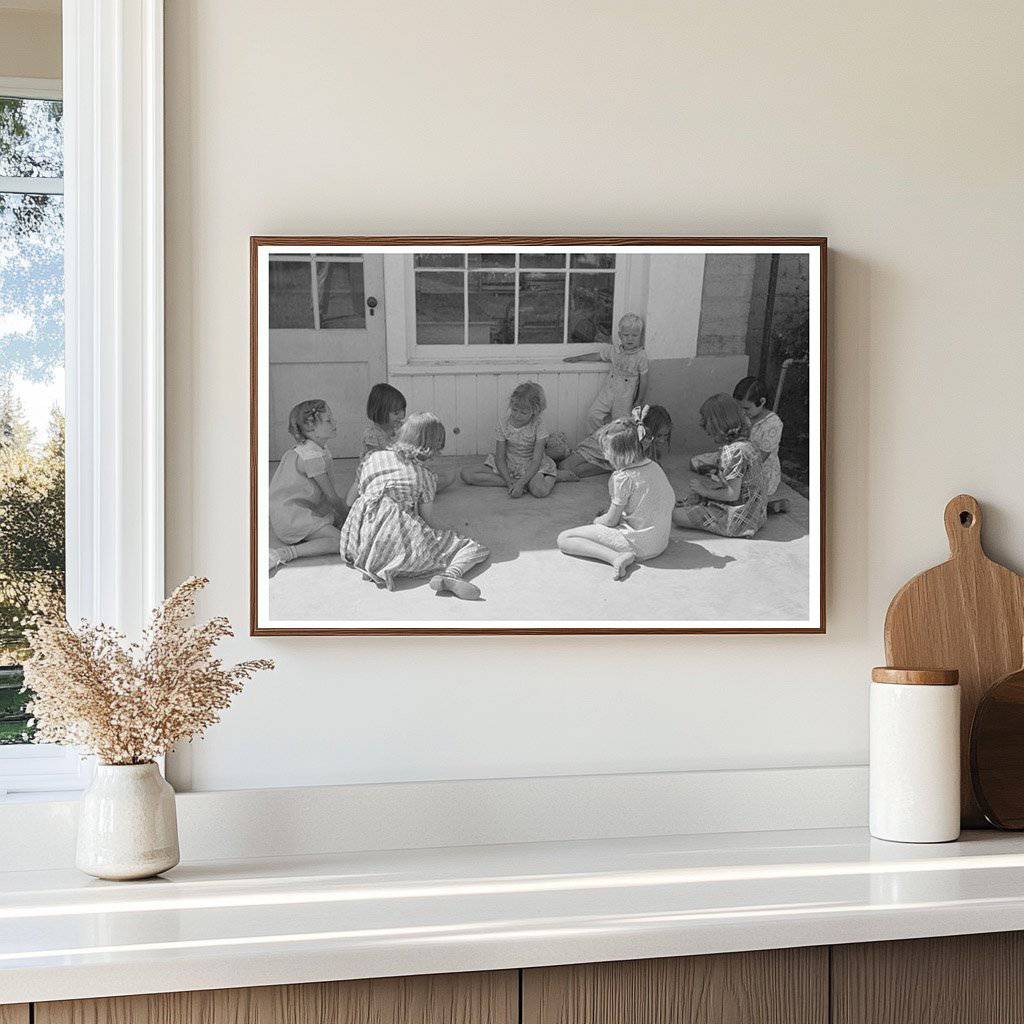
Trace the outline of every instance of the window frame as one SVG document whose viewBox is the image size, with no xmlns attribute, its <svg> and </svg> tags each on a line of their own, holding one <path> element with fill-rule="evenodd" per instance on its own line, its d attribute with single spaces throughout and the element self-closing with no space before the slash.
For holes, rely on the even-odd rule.
<svg viewBox="0 0 1024 1024">
<path fill-rule="evenodd" d="M 39 80 L 37 88 L 50 94 L 24 98 L 61 98 L 64 105 L 66 456 L 66 585 L 68 619 L 102 621 L 135 637 L 149 612 L 164 597 L 163 224 L 163 0 L 63 0 L 62 96 L 54 97 L 52 80 Z M 89 784 L 95 762 L 73 750 L 38 744 L 0 747 L 0 800 L 69 798 Z M 27 90 L 32 81 L 5 79 L 0 82 Z M 95 260 L 95 252 L 111 253 L 110 260 Z"/>
<path fill-rule="evenodd" d="M 414 253 L 406 253 L 399 270 L 389 261 L 385 261 L 385 286 L 387 326 L 387 347 L 389 372 L 395 370 L 413 372 L 418 368 L 426 372 L 439 365 L 494 367 L 498 364 L 506 364 L 533 369 L 562 363 L 566 356 L 594 351 L 597 343 L 524 344 L 504 345 L 419 345 L 416 338 Z M 616 256 L 615 270 L 590 270 L 522 268 L 521 273 L 614 273 L 612 322 L 614 326 L 629 306 L 630 295 L 640 293 L 637 277 L 641 270 L 640 261 L 633 260 L 632 255 L 609 248 Z M 595 251 L 595 247 L 570 247 L 551 248 L 569 254 Z M 463 268 L 452 268 L 447 272 L 463 272 Z M 440 251 L 426 246 L 421 251 Z M 499 273 L 501 268 L 486 268 Z M 587 364 L 577 364 L 577 370 Z M 545 246 L 537 252 L 548 251 Z M 466 273 L 479 272 L 466 269 Z"/>
</svg>

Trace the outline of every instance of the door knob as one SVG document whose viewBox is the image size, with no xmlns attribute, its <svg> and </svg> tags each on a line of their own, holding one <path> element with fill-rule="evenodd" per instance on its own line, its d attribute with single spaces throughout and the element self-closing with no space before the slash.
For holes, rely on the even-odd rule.
<svg viewBox="0 0 1024 1024">
<path fill-rule="evenodd" d="M 366 299 L 367 308 L 369 308 L 370 316 L 374 316 L 376 308 L 378 304 L 378 300 L 375 297 L 371 296 Z"/>
</svg>

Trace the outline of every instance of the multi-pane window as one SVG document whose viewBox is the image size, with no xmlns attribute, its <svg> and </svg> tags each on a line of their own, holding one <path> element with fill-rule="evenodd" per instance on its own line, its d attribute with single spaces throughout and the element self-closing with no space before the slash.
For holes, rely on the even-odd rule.
<svg viewBox="0 0 1024 1024">
<path fill-rule="evenodd" d="M 615 283 L 616 255 L 525 252 L 502 253 L 414 254 L 416 344 L 429 346 L 532 345 L 602 344 L 611 340 Z"/>
<path fill-rule="evenodd" d="M 269 263 L 269 325 L 271 329 L 359 329 L 365 326 L 366 307 L 363 256 L 357 255 L 271 255 Z"/>
<path fill-rule="evenodd" d="M 62 106 L 59 100 L 0 96 L 0 745 L 20 744 L 32 738 L 19 664 L 31 647 L 25 620 L 47 593 L 62 595 L 64 587 L 63 240 L 64 231 Z"/>
</svg>

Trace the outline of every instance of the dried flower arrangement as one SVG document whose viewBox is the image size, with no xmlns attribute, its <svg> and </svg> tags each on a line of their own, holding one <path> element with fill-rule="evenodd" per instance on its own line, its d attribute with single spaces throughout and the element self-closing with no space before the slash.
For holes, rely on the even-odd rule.
<svg viewBox="0 0 1024 1024">
<path fill-rule="evenodd" d="M 188 626 L 198 594 L 209 580 L 193 577 L 183 582 L 154 612 L 140 643 L 127 644 L 125 635 L 109 626 L 84 623 L 74 630 L 61 612 L 51 608 L 38 616 L 32 638 L 33 655 L 25 662 L 25 688 L 34 694 L 28 708 L 36 720 L 35 740 L 78 747 L 96 754 L 104 765 L 147 764 L 179 742 L 196 737 L 219 720 L 219 714 L 254 673 L 274 668 L 272 660 L 249 660 L 227 668 L 213 653 L 221 639 L 234 635 L 226 618 L 218 617 L 203 625 Z"/>
</svg>

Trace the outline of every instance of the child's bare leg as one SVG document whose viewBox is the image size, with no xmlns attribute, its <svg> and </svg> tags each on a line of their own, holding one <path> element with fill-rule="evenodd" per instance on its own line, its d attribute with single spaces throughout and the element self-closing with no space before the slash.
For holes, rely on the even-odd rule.
<svg viewBox="0 0 1024 1024">
<path fill-rule="evenodd" d="M 437 481 L 436 492 L 439 493 L 452 485 L 459 476 L 458 472 L 453 468 L 435 469 L 435 474 Z"/>
<path fill-rule="evenodd" d="M 480 589 L 463 578 L 465 573 L 474 566 L 486 560 L 490 555 L 489 549 L 474 541 L 464 546 L 455 556 L 445 571 L 432 577 L 428 585 L 437 592 L 450 591 L 463 600 L 474 600 L 480 598 Z"/>
<path fill-rule="evenodd" d="M 493 486 L 504 487 L 508 486 L 502 477 L 482 466 L 474 468 L 464 468 L 461 472 L 461 478 L 466 485 L 477 486 Z"/>
<path fill-rule="evenodd" d="M 581 479 L 587 476 L 600 476 L 608 471 L 587 461 L 583 456 L 572 453 L 572 455 L 566 456 L 558 465 L 559 472 L 568 472 Z"/>
<path fill-rule="evenodd" d="M 686 504 L 674 509 L 672 513 L 672 520 L 674 524 L 682 528 L 691 529 L 706 529 L 706 520 L 705 507 L 701 504 Z"/>
<path fill-rule="evenodd" d="M 329 525 L 323 525 L 306 540 L 294 545 L 285 545 L 270 551 L 270 561 L 271 573 L 284 564 L 298 558 L 334 554 L 340 554 L 340 532 L 336 527 Z"/>
<path fill-rule="evenodd" d="M 529 491 L 534 497 L 541 498 L 547 497 L 552 491 L 556 482 L 556 477 L 538 472 L 530 480 L 527 486 Z"/>
<path fill-rule="evenodd" d="M 596 538 L 598 531 L 591 527 L 583 526 L 564 531 L 558 537 L 556 542 L 559 549 L 564 553 L 575 556 L 597 559 L 611 565 L 615 571 L 615 580 L 624 578 L 626 570 L 636 559 L 635 554 L 624 540 L 622 545 L 613 547 Z"/>
</svg>

